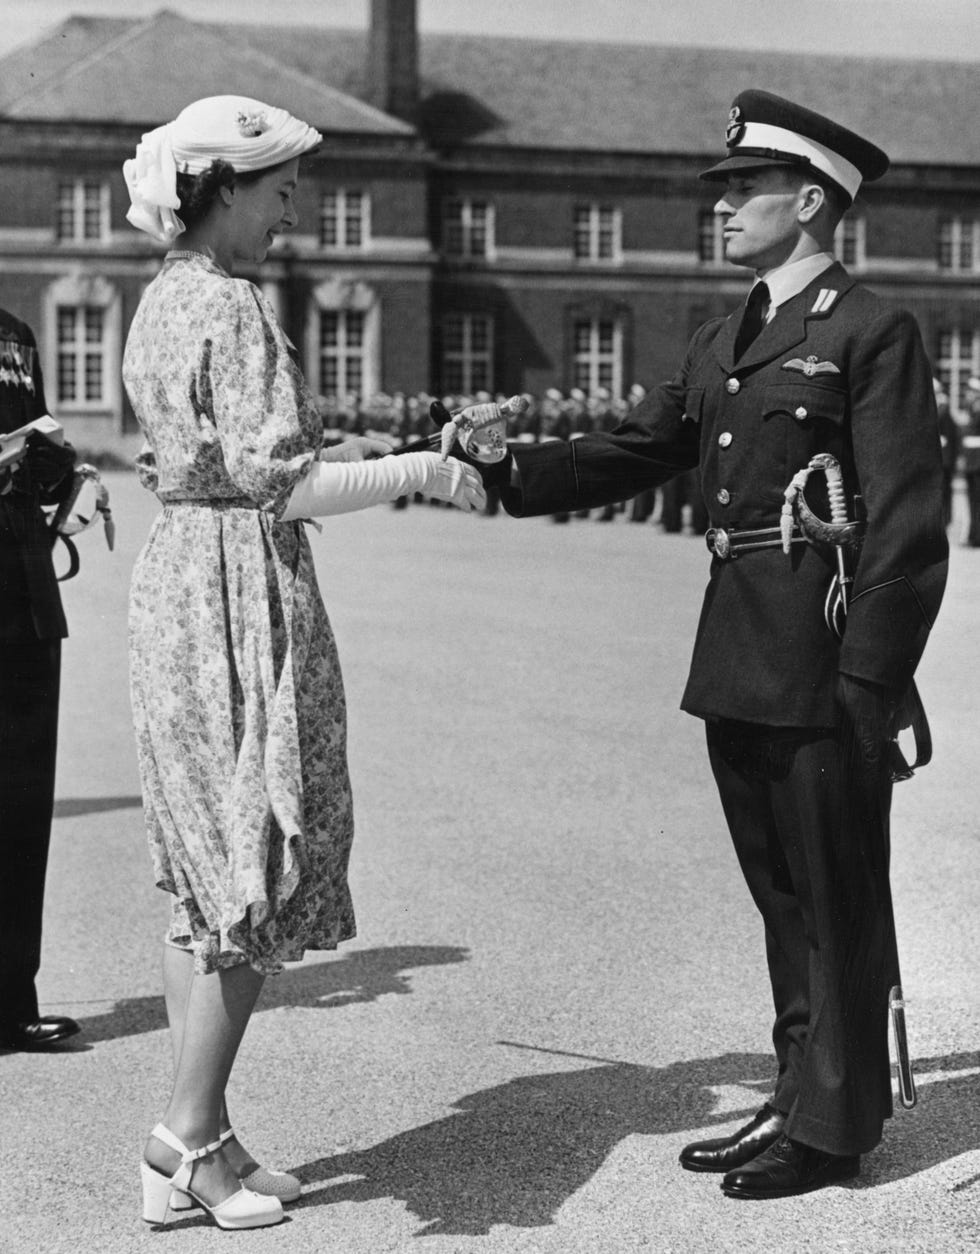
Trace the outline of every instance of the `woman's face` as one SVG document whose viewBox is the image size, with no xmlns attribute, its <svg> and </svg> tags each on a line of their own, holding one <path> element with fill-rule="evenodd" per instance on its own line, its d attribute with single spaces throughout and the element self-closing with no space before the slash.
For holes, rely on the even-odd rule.
<svg viewBox="0 0 980 1254">
<path fill-rule="evenodd" d="M 253 180 L 240 181 L 235 185 L 231 208 L 234 216 L 232 220 L 232 251 L 234 260 L 255 264 L 264 259 L 276 236 L 295 227 L 298 219 L 293 200 L 298 180 L 299 158 L 295 158 L 274 167 Z"/>
</svg>

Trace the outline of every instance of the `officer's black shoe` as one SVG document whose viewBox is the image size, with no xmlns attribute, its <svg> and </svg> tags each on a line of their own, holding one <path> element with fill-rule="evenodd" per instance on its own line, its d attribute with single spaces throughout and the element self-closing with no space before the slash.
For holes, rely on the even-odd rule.
<svg viewBox="0 0 980 1254">
<path fill-rule="evenodd" d="M 0 1029 L 0 1048 L 19 1051 L 42 1051 L 60 1044 L 80 1031 L 80 1024 L 67 1017 L 44 1016 L 32 1021 L 13 1024 Z"/>
<path fill-rule="evenodd" d="M 728 1172 L 751 1161 L 776 1141 L 782 1132 L 785 1121 L 783 1114 L 766 1103 L 751 1121 L 727 1137 L 692 1143 L 684 1148 L 679 1157 L 680 1164 L 687 1170 L 699 1172 Z"/>
<path fill-rule="evenodd" d="M 773 1199 L 798 1195 L 856 1177 L 860 1170 L 860 1157 L 833 1155 L 793 1141 L 783 1134 L 774 1144 L 749 1163 L 726 1174 L 721 1183 L 721 1189 L 727 1196 L 745 1199 Z"/>
</svg>

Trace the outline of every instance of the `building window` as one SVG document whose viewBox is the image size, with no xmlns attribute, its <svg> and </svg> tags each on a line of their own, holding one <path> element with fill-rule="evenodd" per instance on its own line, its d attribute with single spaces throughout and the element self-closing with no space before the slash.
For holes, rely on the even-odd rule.
<svg viewBox="0 0 980 1254">
<path fill-rule="evenodd" d="M 941 269 L 955 273 L 968 273 L 980 270 L 980 219 L 955 217 L 940 218 L 938 244 L 938 262 Z"/>
<path fill-rule="evenodd" d="M 486 201 L 467 198 L 453 198 L 444 203 L 443 230 L 444 247 L 447 255 L 459 257 L 490 257 L 493 251 L 493 207 Z"/>
<path fill-rule="evenodd" d="M 456 313 L 445 315 L 442 321 L 442 390 L 456 394 L 471 395 L 479 391 L 492 391 L 493 320 L 491 315 Z"/>
<path fill-rule="evenodd" d="M 319 375 L 321 392 L 330 395 L 364 394 L 365 313 L 357 310 L 320 310 Z"/>
<path fill-rule="evenodd" d="M 837 225 L 834 238 L 834 254 L 836 259 L 846 266 L 858 269 L 864 266 L 866 258 L 865 249 L 865 230 L 866 222 L 863 216 L 855 215 L 845 215 Z"/>
<path fill-rule="evenodd" d="M 591 204 L 575 206 L 574 213 L 573 248 L 575 258 L 583 260 L 614 260 L 619 258 L 621 253 L 621 215 L 619 210 L 610 206 Z"/>
<path fill-rule="evenodd" d="M 980 329 L 971 329 L 963 327 L 952 327 L 940 331 L 936 361 L 937 373 L 949 397 L 951 409 L 955 412 L 962 410 L 966 381 L 969 377 L 980 375 Z"/>
<path fill-rule="evenodd" d="M 56 235 L 59 240 L 75 242 L 108 240 L 110 228 L 110 195 L 108 183 L 82 179 L 59 182 L 56 206 Z"/>
<path fill-rule="evenodd" d="M 723 231 L 725 218 L 709 208 L 699 211 L 698 226 L 698 257 L 703 262 L 716 264 L 725 261 Z"/>
<path fill-rule="evenodd" d="M 106 404 L 107 352 L 105 316 L 106 312 L 103 307 L 58 305 L 57 310 L 57 398 L 59 403 L 80 407 L 102 408 Z"/>
<path fill-rule="evenodd" d="M 622 325 L 618 319 L 608 318 L 577 319 L 573 325 L 573 385 L 589 395 L 596 393 L 601 388 L 605 388 L 615 397 L 622 396 L 623 354 L 623 342 Z"/>
<path fill-rule="evenodd" d="M 369 213 L 370 206 L 369 197 L 363 191 L 340 188 L 323 193 L 320 206 L 320 243 L 323 248 L 363 249 L 368 239 L 370 222 Z"/>
</svg>

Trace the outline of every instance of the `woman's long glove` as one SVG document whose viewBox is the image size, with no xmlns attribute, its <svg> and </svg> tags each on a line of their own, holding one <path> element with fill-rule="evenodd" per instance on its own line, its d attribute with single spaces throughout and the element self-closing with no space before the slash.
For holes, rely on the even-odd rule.
<svg viewBox="0 0 980 1254">
<path fill-rule="evenodd" d="M 486 506 L 486 494 L 477 471 L 454 458 L 443 461 L 437 453 L 419 452 L 364 461 L 338 462 L 317 460 L 294 487 L 283 516 L 283 521 L 335 515 L 359 510 L 417 492 L 436 499 L 447 501 L 465 511 L 475 510 Z"/>
</svg>

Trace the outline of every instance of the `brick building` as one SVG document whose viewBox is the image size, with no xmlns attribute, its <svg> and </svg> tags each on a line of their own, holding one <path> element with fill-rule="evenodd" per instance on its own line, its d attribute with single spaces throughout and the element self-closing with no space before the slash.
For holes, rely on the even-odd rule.
<svg viewBox="0 0 980 1254">
<path fill-rule="evenodd" d="M 958 405 L 964 379 L 980 369 L 980 130 L 975 123 L 976 65 L 437 35 L 416 36 L 414 0 L 373 0 L 371 31 L 200 23 L 164 11 L 148 19 L 72 18 L 36 44 L 0 61 L 0 302 L 33 324 L 41 344 L 51 408 L 83 448 L 112 446 L 133 429 L 118 375 L 126 328 L 163 251 L 125 222 L 128 200 L 120 168 L 141 135 L 199 96 L 237 91 L 282 105 L 322 130 L 326 142 L 306 164 L 298 198 L 301 226 L 278 244 L 257 279 L 275 302 L 317 394 L 570 388 L 622 394 L 634 381 L 649 385 L 673 370 L 695 325 L 741 299 L 748 276 L 724 263 L 712 189 L 695 178 L 723 149 L 724 122 L 732 96 L 752 84 L 804 101 L 875 139 L 894 159 L 886 179 L 865 189 L 839 230 L 838 254 L 868 285 L 914 309 L 939 372 Z"/>
</svg>

